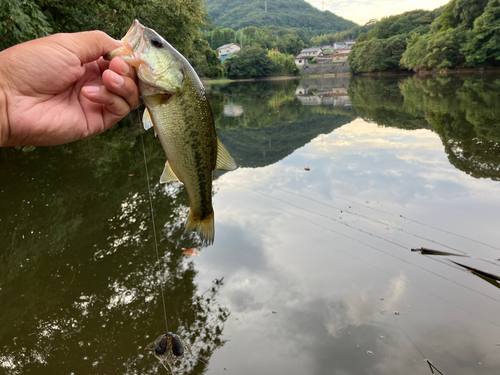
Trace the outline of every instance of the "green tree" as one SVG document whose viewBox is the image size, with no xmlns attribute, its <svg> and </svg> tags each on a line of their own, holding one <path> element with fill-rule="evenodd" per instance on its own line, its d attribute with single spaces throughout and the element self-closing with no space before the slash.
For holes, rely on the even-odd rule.
<svg viewBox="0 0 500 375">
<path fill-rule="evenodd" d="M 285 54 L 272 50 L 268 50 L 268 56 L 271 60 L 273 64 L 272 73 L 274 75 L 299 75 L 300 70 L 295 63 L 294 55 L 289 54 Z"/>
<path fill-rule="evenodd" d="M 216 52 L 213 51 L 206 40 L 200 38 L 194 41 L 194 48 L 187 56 L 190 62 L 200 77 L 218 78 L 224 76 L 226 72 L 225 68 L 218 57 Z"/>
<path fill-rule="evenodd" d="M 398 36 L 396 36 L 389 39 L 370 39 L 366 41 L 356 43 L 353 47 L 348 57 L 350 71 L 354 73 L 357 72 L 368 72 L 392 70 L 400 69 L 399 64 L 402 55 L 406 47 L 406 41 Z"/>
<path fill-rule="evenodd" d="M 336 42 L 342 42 L 348 40 L 356 40 L 362 33 L 366 33 L 374 28 L 378 20 L 372 19 L 362 26 L 356 26 L 351 29 L 335 33 L 326 34 L 318 36 L 311 38 L 311 43 L 316 46 L 328 45 L 332 45 Z"/>
<path fill-rule="evenodd" d="M 432 34 L 422 36 L 414 35 L 410 40 L 410 44 L 404 53 L 401 60 L 402 66 L 415 70 L 436 68 L 440 69 L 457 67 L 463 65 L 465 61 L 465 57 L 460 51 L 460 47 L 465 41 L 465 33 L 462 27 L 452 28 Z"/>
<path fill-rule="evenodd" d="M 49 35 L 52 31 L 47 19 L 36 2 L 32 0 L 21 0 L 17 1 L 5 0 L 0 0 L 0 51 L 13 45 L 33 39 Z"/>
<path fill-rule="evenodd" d="M 227 77 L 233 79 L 250 78 L 267 77 L 271 75 L 273 64 L 271 60 L 267 55 L 267 51 L 258 44 L 253 44 L 244 48 L 224 61 L 224 65 L 227 70 Z"/>
<path fill-rule="evenodd" d="M 428 32 L 428 31 L 433 20 L 432 11 L 418 10 L 414 10 L 398 15 L 383 18 L 378 22 L 376 23 L 374 28 L 368 32 L 368 38 L 387 39 L 394 36 L 408 37 L 415 32 Z"/>
<path fill-rule="evenodd" d="M 437 69 L 454 68 L 463 66 L 500 65 L 500 39 L 499 35 L 500 19 L 499 2 L 492 0 L 452 0 L 445 7 L 442 14 L 433 22 L 427 35 L 411 36 L 407 50 L 402 57 L 401 65 L 413 70 L 426 69 Z"/>
<path fill-rule="evenodd" d="M 193 43 L 200 35 L 199 27 L 204 26 L 206 11 L 201 0 L 165 0 L 160 2 L 156 0 L 104 0 L 97 2 L 93 0 L 22 0 L 21 2 L 5 0 L 0 0 L 0 19 L 1 31 L 4 35 L 2 41 L 4 48 L 19 42 L 48 34 L 50 32 L 75 32 L 89 30 L 101 30 L 118 39 L 122 38 L 131 25 L 133 19 L 137 18 L 145 25 L 154 29 L 182 53 L 189 53 L 193 48 Z"/>
<path fill-rule="evenodd" d="M 409 67 L 405 65 L 400 65 L 403 54 L 406 50 L 408 41 L 414 35 L 425 35 L 429 32 L 432 22 L 442 13 L 442 7 L 432 11 L 416 10 L 397 15 L 384 18 L 380 21 L 375 23 L 371 29 L 366 33 L 359 34 L 358 40 L 352 49 L 349 56 L 350 67 L 350 71 L 354 73 L 393 70 L 399 70 Z"/>
<path fill-rule="evenodd" d="M 500 0 L 490 0 L 487 5 L 483 14 L 478 17 L 474 22 L 473 29 L 468 33 L 467 38 L 468 41 L 464 49 L 466 57 L 467 63 L 472 66 L 487 64 L 490 65 L 500 65 Z"/>
<path fill-rule="evenodd" d="M 282 52 L 296 56 L 305 46 L 304 42 L 298 36 L 291 34 L 286 34 L 278 39 L 277 46 L 281 52 Z"/>
</svg>

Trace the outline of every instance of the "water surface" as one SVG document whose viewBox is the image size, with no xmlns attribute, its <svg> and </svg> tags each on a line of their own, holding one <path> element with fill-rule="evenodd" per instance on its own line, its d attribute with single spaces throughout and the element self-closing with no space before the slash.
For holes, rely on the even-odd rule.
<svg viewBox="0 0 500 375">
<path fill-rule="evenodd" d="M 500 76 L 487 75 L 466 77 L 322 79 L 234 84 L 210 87 L 210 97 L 220 138 L 241 167 L 236 171 L 218 174 L 214 183 L 215 245 L 204 249 L 196 237 L 181 240 L 188 209 L 187 194 L 181 184 L 158 185 L 166 156 L 151 132 L 143 134 L 151 184 L 160 261 L 155 250 L 140 132 L 136 112 L 100 137 L 57 147 L 6 149 L 0 150 L 0 348 L 0 374 L 167 373 L 144 347 L 166 330 L 160 286 L 164 289 L 168 328 L 192 344 L 194 353 L 206 363 L 187 357 L 175 372 L 180 374 L 259 373 L 318 374 L 430 374 L 427 358 L 445 374 L 497 374 L 500 363 L 500 293 L 498 282 L 469 272 L 448 259 L 500 275 L 498 238 L 500 199 L 500 86 Z M 426 256 L 409 250 L 422 247 L 473 256 L 469 258 Z M 200 257 L 185 256 L 182 249 L 200 248 Z"/>
</svg>

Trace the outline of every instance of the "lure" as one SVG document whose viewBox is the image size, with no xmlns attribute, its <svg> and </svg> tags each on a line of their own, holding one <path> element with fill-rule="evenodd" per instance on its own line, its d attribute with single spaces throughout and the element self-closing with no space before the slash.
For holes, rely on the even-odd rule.
<svg viewBox="0 0 500 375">
<path fill-rule="evenodd" d="M 154 355 L 166 369 L 173 373 L 173 365 L 183 357 L 186 351 L 192 356 L 194 356 L 189 345 L 179 336 L 173 333 L 169 332 L 166 334 L 160 335 L 155 341 L 147 345 L 146 349 L 150 350 L 154 348 Z"/>
<path fill-rule="evenodd" d="M 168 332 L 166 336 L 170 336 L 171 341 L 172 345 L 172 351 L 174 355 L 178 357 L 183 355 L 184 354 L 184 350 L 183 345 L 180 338 L 175 334 L 170 333 L 172 332 Z"/>
<path fill-rule="evenodd" d="M 168 339 L 167 335 L 163 335 L 156 345 L 155 352 L 156 354 L 161 355 L 162 355 L 166 352 L 167 348 Z"/>
</svg>

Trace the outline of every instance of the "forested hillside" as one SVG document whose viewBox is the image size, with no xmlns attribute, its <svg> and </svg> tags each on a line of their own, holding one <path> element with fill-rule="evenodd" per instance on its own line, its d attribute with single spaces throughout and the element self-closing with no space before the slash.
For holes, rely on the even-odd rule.
<svg viewBox="0 0 500 375">
<path fill-rule="evenodd" d="M 377 19 L 373 19 L 362 26 L 356 26 L 351 29 L 339 32 L 322 35 L 311 38 L 311 42 L 313 46 L 332 45 L 336 42 L 343 42 L 349 40 L 356 40 L 362 33 L 366 33 L 373 29 L 377 23 Z"/>
<path fill-rule="evenodd" d="M 208 11 L 213 21 L 216 26 L 229 28 L 236 30 L 250 26 L 262 27 L 271 25 L 280 26 L 288 28 L 301 28 L 310 36 L 315 36 L 323 34 L 334 33 L 350 29 L 357 25 L 353 22 L 338 16 L 328 11 L 323 12 L 315 8 L 304 0 L 271 0 L 267 1 L 267 12 L 265 12 L 265 4 L 263 0 L 207 0 Z"/>
<path fill-rule="evenodd" d="M 489 66 L 500 66 L 500 0 L 452 0 L 443 7 L 431 11 L 417 10 L 385 18 L 375 24 L 372 30 L 359 36 L 356 43 L 349 56 L 350 68 L 352 73 L 394 70 L 434 70 L 454 68 L 469 68 Z"/>
<path fill-rule="evenodd" d="M 452 0 L 446 6 L 442 15 L 434 21 L 428 34 L 424 35 L 413 35 L 401 62 L 403 66 L 416 70 L 424 69 L 487 66 L 500 66 L 500 0 Z"/>
<path fill-rule="evenodd" d="M 416 10 L 385 18 L 376 23 L 374 28 L 367 33 L 361 33 L 349 56 L 350 68 L 352 72 L 368 72 L 400 69 L 400 61 L 407 46 L 407 39 L 416 34 L 427 34 L 433 21 L 442 13 L 442 7 L 432 11 Z"/>
</svg>

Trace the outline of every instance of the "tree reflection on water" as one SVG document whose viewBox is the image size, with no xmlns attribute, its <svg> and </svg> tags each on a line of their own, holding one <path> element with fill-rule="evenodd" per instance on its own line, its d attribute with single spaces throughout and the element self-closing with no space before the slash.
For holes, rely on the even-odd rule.
<svg viewBox="0 0 500 375">
<path fill-rule="evenodd" d="M 425 128 L 433 130 L 440 136 L 450 163 L 459 169 L 476 178 L 500 179 L 500 107 L 496 104 L 500 102 L 500 77 L 485 75 L 472 76 L 425 77 L 421 78 L 416 77 L 375 79 L 371 78 L 360 78 L 351 80 L 349 87 L 349 94 L 356 109 L 363 118 L 381 125 L 410 130 Z"/>
<path fill-rule="evenodd" d="M 0 254 L 0 304 L 4 307 L 0 313 L 1 362 L 7 373 L 23 373 L 31 371 L 53 373 L 105 373 L 109 372 L 152 373 L 157 371 L 159 363 L 143 349 L 154 338 L 165 331 L 164 315 L 160 292 L 160 283 L 164 290 L 169 330 L 179 334 L 192 344 L 193 350 L 204 362 L 188 357 L 183 361 L 183 373 L 203 373 L 213 352 L 225 343 L 220 336 L 230 311 L 218 304 L 217 295 L 223 284 L 222 280 L 214 280 L 212 288 L 203 293 L 195 284 L 196 271 L 193 264 L 182 252 L 182 247 L 201 247 L 196 237 L 181 241 L 188 204 L 187 193 L 178 185 L 170 185 L 166 188 L 158 182 L 164 162 L 163 152 L 151 134 L 147 134 L 146 151 L 149 159 L 153 201 L 160 253 L 160 266 L 156 257 L 140 137 L 137 128 L 125 123 L 113 131 L 94 139 L 58 147 L 3 151 L 3 161 L 1 165 L 2 194 L 10 199 L 1 201 L 0 242 L 4 245 Z"/>
</svg>

